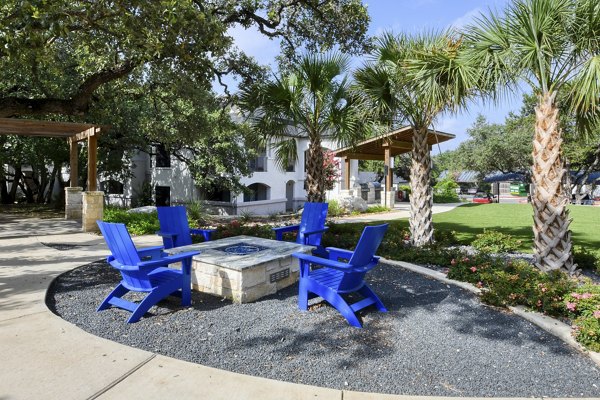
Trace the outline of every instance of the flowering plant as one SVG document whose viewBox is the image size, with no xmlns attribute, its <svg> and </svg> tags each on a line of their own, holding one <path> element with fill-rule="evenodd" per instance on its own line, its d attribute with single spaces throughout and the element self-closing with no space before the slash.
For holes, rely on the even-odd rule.
<svg viewBox="0 0 600 400">
<path fill-rule="evenodd" d="M 340 162 L 335 157 L 333 151 L 326 150 L 323 154 L 323 169 L 325 180 L 325 190 L 331 190 L 334 188 L 335 184 L 341 176 L 340 167 Z"/>
<path fill-rule="evenodd" d="M 596 285 L 589 283 L 577 288 L 565 297 L 565 307 L 570 317 L 573 318 L 574 335 L 578 341 L 590 349 L 596 351 L 600 351 L 600 285 Z"/>
</svg>

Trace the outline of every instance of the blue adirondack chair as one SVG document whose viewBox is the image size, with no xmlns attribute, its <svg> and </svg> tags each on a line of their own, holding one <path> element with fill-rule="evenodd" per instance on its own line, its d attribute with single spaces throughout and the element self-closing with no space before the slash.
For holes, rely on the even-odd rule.
<svg viewBox="0 0 600 400">
<path fill-rule="evenodd" d="M 276 240 L 283 241 L 283 233 L 297 231 L 297 235 L 296 242 L 300 244 L 318 246 L 315 254 L 324 255 L 324 250 L 321 245 L 322 234 L 329 228 L 325 226 L 328 208 L 328 203 L 323 203 L 305 202 L 300 224 L 282 227 L 273 229 L 276 235 Z"/>
<path fill-rule="evenodd" d="M 202 235 L 205 241 L 210 241 L 212 233 L 215 229 L 190 229 L 187 217 L 185 206 L 173 206 L 171 207 L 157 207 L 158 217 L 161 231 L 155 232 L 163 238 L 164 247 L 167 249 L 184 246 L 192 244 L 191 235 Z"/>
<path fill-rule="evenodd" d="M 380 299 L 369 287 L 364 280 L 365 274 L 377 265 L 379 260 L 375 253 L 381 242 L 388 227 L 388 224 L 365 227 L 354 251 L 345 250 L 332 247 L 328 247 L 329 258 L 327 259 L 299 253 L 292 254 L 300 260 L 300 273 L 298 305 L 300 309 L 306 311 L 308 307 L 308 298 L 320 296 L 339 311 L 347 320 L 350 325 L 361 328 L 362 326 L 355 313 L 360 310 L 374 304 L 378 310 L 383 312 L 387 311 Z M 358 292 L 365 298 L 352 304 L 348 304 L 341 295 Z M 311 264 L 323 266 L 323 268 L 311 270 Z M 349 260 L 341 263 L 340 259 Z"/>
<path fill-rule="evenodd" d="M 180 296 L 182 300 L 182 306 L 186 307 L 191 305 L 191 259 L 198 251 L 187 252 L 169 256 L 164 253 L 162 246 L 153 247 L 137 250 L 124 224 L 96 221 L 112 254 L 106 259 L 112 266 L 120 271 L 122 279 L 118 286 L 107 296 L 96 311 L 100 311 L 113 306 L 127 310 L 133 313 L 126 322 L 131 323 L 136 322 L 154 305 L 169 295 Z M 128 291 L 143 292 L 149 293 L 141 302 L 137 303 L 121 299 Z M 168 264 L 182 262 L 182 270 L 168 269 Z"/>
</svg>

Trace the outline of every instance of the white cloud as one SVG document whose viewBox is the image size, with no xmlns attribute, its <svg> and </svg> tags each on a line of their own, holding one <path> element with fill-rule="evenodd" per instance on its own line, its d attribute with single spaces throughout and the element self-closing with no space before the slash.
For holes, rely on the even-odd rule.
<svg viewBox="0 0 600 400">
<path fill-rule="evenodd" d="M 475 17 L 479 16 L 482 12 L 483 10 L 479 7 L 476 8 L 469 11 L 465 14 L 451 22 L 451 27 L 458 29 L 464 28 L 464 27 L 473 22 L 474 22 Z"/>
</svg>

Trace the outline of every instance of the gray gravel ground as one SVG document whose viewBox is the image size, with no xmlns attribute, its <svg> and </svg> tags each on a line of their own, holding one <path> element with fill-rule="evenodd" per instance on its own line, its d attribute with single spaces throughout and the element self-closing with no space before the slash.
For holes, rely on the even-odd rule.
<svg viewBox="0 0 600 400">
<path fill-rule="evenodd" d="M 234 372 L 299 383 L 349 390 L 411 395 L 466 396 L 488 397 L 501 396 L 600 397 L 600 370 L 591 360 L 566 346 L 563 342 L 516 316 L 482 305 L 476 297 L 465 291 L 393 266 L 382 265 L 369 274 L 371 284 L 391 312 L 380 313 L 370 308 L 362 312 L 365 329 L 351 328 L 334 309 L 314 299 L 309 313 L 297 310 L 297 285 L 250 304 L 236 305 L 226 300 L 199 293 L 193 293 L 193 308 L 181 310 L 176 299 L 165 300 L 138 323 L 126 324 L 127 311 L 112 309 L 98 313 L 94 310 L 119 279 L 119 274 L 103 262 L 96 262 L 63 274 L 51 286 L 47 300 L 49 307 L 65 319 L 93 334 L 131 346 L 172 357 Z"/>
</svg>

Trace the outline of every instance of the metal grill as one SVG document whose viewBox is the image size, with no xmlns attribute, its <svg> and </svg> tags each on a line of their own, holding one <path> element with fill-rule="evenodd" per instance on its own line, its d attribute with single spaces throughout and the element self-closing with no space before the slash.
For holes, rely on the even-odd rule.
<svg viewBox="0 0 600 400">
<path fill-rule="evenodd" d="M 273 283 L 284 279 L 290 276 L 290 269 L 288 268 L 283 270 L 270 274 L 270 283 Z"/>
</svg>

